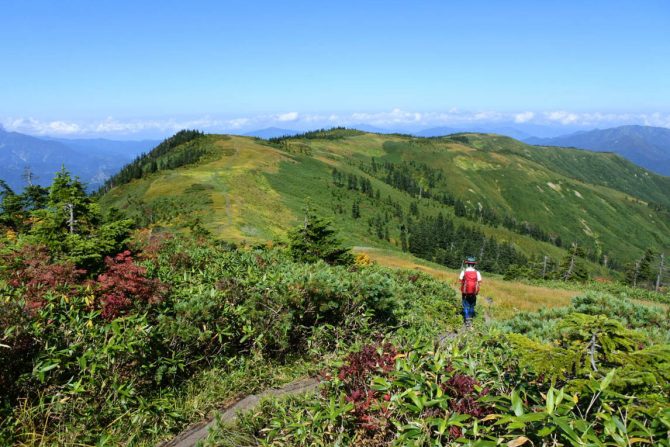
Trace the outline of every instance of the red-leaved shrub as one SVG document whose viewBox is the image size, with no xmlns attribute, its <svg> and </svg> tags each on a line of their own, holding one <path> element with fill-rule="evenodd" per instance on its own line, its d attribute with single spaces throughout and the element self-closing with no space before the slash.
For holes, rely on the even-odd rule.
<svg viewBox="0 0 670 447">
<path fill-rule="evenodd" d="M 146 269 L 134 262 L 130 251 L 127 250 L 112 257 L 105 258 L 106 271 L 98 276 L 96 284 L 99 293 L 102 310 L 102 316 L 107 319 L 112 319 L 123 314 L 137 301 L 152 303 L 159 300 L 164 287 L 159 280 L 146 278 Z"/>
<path fill-rule="evenodd" d="M 395 359 L 397 355 L 397 349 L 390 343 L 364 345 L 360 351 L 348 355 L 345 365 L 341 367 L 338 377 L 342 381 L 347 394 L 345 400 L 354 404 L 354 414 L 363 429 L 373 431 L 380 429 L 380 420 L 377 414 L 368 411 L 372 405 L 379 407 L 378 393 L 370 388 L 370 379 L 375 374 L 387 374 L 395 368 Z M 384 396 L 383 401 L 389 400 Z"/>
<path fill-rule="evenodd" d="M 456 373 L 445 382 L 442 385 L 443 390 L 452 398 L 449 403 L 450 409 L 458 413 L 470 415 L 479 418 L 491 413 L 491 409 L 481 405 L 477 399 L 489 393 L 487 387 L 478 392 L 476 388 L 480 386 L 480 383 L 472 377 L 464 374 Z"/>
<path fill-rule="evenodd" d="M 86 271 L 77 267 L 71 262 L 54 263 L 46 247 L 31 245 L 25 245 L 17 251 L 4 255 L 2 261 L 7 267 L 3 274 L 12 287 L 24 289 L 24 296 L 28 310 L 33 310 L 42 306 L 44 295 L 49 292 L 57 292 L 65 294 L 73 294 Z"/>
<path fill-rule="evenodd" d="M 341 367 L 338 377 L 343 381 L 345 388 L 348 392 L 359 391 L 365 391 L 366 395 L 369 388 L 369 380 L 373 373 L 388 373 L 394 369 L 397 350 L 391 343 L 385 343 L 381 344 L 370 344 L 363 346 L 359 352 L 350 353 L 347 358 L 345 364 Z"/>
</svg>

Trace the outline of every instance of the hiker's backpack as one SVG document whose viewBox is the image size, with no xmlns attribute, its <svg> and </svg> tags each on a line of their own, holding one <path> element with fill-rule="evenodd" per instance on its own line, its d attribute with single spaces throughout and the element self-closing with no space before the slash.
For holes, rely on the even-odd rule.
<svg viewBox="0 0 670 447">
<path fill-rule="evenodd" d="M 461 286 L 461 292 L 467 294 L 476 294 L 479 292 L 478 281 L 478 276 L 477 271 L 473 270 L 471 271 L 465 271 L 463 279 Z"/>
</svg>

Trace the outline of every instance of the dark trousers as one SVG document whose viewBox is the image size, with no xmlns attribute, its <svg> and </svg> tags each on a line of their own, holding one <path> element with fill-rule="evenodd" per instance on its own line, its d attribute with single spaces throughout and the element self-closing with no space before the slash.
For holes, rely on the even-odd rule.
<svg viewBox="0 0 670 447">
<path fill-rule="evenodd" d="M 462 296 L 463 316 L 466 321 L 470 319 L 474 318 L 475 313 L 475 309 L 477 294 L 467 294 L 463 293 Z"/>
</svg>

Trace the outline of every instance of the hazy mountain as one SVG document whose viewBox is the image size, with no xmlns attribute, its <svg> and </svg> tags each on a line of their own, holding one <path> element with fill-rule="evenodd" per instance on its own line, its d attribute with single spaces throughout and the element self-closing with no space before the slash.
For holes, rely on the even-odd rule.
<svg viewBox="0 0 670 447">
<path fill-rule="evenodd" d="M 350 129 L 354 129 L 366 132 L 383 134 L 400 133 L 406 133 L 406 131 L 399 129 L 392 129 L 382 128 L 367 124 L 363 123 L 359 123 L 357 124 L 349 125 L 345 126 Z"/>
<path fill-rule="evenodd" d="M 588 130 L 592 129 L 585 129 L 581 126 L 569 125 L 553 125 L 526 123 L 504 122 L 480 122 L 469 124 L 462 124 L 451 126 L 441 126 L 415 130 L 408 133 L 422 137 L 428 137 L 443 136 L 455 133 L 473 132 L 478 133 L 486 133 L 502 135 L 523 141 L 536 137 L 541 138 L 551 138 L 564 135 L 568 132 L 574 132 Z"/>
<path fill-rule="evenodd" d="M 421 137 L 435 137 L 444 136 L 456 133 L 470 132 L 498 134 L 522 140 L 530 137 L 532 135 L 512 127 L 482 126 L 475 126 L 473 127 L 437 127 L 424 129 L 412 134 Z"/>
<path fill-rule="evenodd" d="M 650 170 L 665 175 L 670 175 L 670 129 L 666 128 L 635 125 L 629 125 L 612 128 L 578 132 L 567 135 L 551 138 L 527 138 L 525 142 L 536 145 L 573 147 L 598 151 L 614 152 L 637 164 Z"/>
<path fill-rule="evenodd" d="M 453 128 L 449 127 L 432 127 L 434 128 L 429 128 L 413 133 L 415 135 L 421 137 L 433 137 L 444 136 L 449 135 L 454 133 L 458 133 L 462 131 L 462 129 Z"/>
<path fill-rule="evenodd" d="M 267 128 L 251 131 L 244 134 L 244 136 L 248 136 L 266 139 L 281 137 L 286 136 L 292 136 L 300 133 L 300 131 L 280 128 L 274 127 Z"/>
<path fill-rule="evenodd" d="M 28 167 L 34 177 L 32 182 L 43 185 L 49 185 L 55 173 L 63 166 L 87 184 L 91 190 L 101 185 L 107 178 L 138 155 L 156 145 L 156 141 L 117 141 L 97 139 L 87 140 L 43 139 L 15 132 L 7 132 L 0 128 L 0 178 L 6 181 L 14 190 L 19 191 L 25 186 L 24 173 Z"/>
<path fill-rule="evenodd" d="M 79 152 L 93 155 L 97 157 L 123 157 L 124 159 L 133 158 L 144 152 L 146 152 L 160 143 L 160 140 L 119 141 L 99 138 L 95 139 L 64 139 L 52 138 L 51 140 L 59 142 Z"/>
</svg>

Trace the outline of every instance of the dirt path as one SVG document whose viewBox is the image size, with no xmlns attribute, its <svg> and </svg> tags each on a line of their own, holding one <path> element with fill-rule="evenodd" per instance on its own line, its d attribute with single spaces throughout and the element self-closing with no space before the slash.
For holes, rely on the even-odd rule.
<svg viewBox="0 0 670 447">
<path fill-rule="evenodd" d="M 298 380 L 288 384 L 281 388 L 268 390 L 256 395 L 250 395 L 238 401 L 234 404 L 226 408 L 221 410 L 215 415 L 199 423 L 193 425 L 171 440 L 160 444 L 159 447 L 193 447 L 200 441 L 205 439 L 208 435 L 210 430 L 217 422 L 217 417 L 222 422 L 231 422 L 235 420 L 239 412 L 244 412 L 249 411 L 256 407 L 260 401 L 267 397 L 279 397 L 307 393 L 316 389 L 319 383 L 316 379 L 312 378 Z"/>
</svg>

